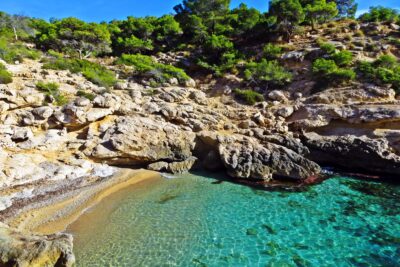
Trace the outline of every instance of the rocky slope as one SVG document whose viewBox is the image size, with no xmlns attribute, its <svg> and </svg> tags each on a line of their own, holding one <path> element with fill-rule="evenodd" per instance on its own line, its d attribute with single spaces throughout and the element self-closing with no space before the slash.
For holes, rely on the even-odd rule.
<svg viewBox="0 0 400 267">
<path fill-rule="evenodd" d="M 269 91 L 268 100 L 255 106 L 242 105 L 233 99 L 229 86 L 232 82 L 232 77 L 225 77 L 226 85 L 189 82 L 185 88 L 175 85 L 175 81 L 158 88 L 153 88 L 128 80 L 123 80 L 110 90 L 96 86 L 79 75 L 63 71 L 43 70 L 41 62 L 27 61 L 18 65 L 5 65 L 15 78 L 12 84 L 0 85 L 0 207 L 0 220 L 7 223 L 25 211 L 45 204 L 61 195 L 72 197 L 81 188 L 93 186 L 100 181 L 111 179 L 118 167 L 140 168 L 177 173 L 198 169 L 223 170 L 233 179 L 261 182 L 265 183 L 282 178 L 302 182 L 320 175 L 322 166 L 333 166 L 362 172 L 392 176 L 400 173 L 400 102 L 396 99 L 394 89 L 356 83 L 347 87 L 330 89 L 314 94 L 309 93 L 309 80 L 297 81 L 286 91 Z M 66 235 L 40 236 L 20 233 L 0 224 L 0 239 L 5 241 L 0 244 L 0 266 L 39 266 L 46 265 L 69 266 L 73 263 L 72 248 L 72 239 Z M 35 89 L 37 81 L 54 81 L 61 85 L 60 90 L 70 100 L 64 107 L 47 104 L 49 97 Z M 302 53 L 313 49 L 311 42 L 299 43 L 299 50 L 283 55 L 288 64 L 306 64 Z M 91 100 L 76 95 L 79 89 L 96 96 Z M 360 57 L 370 56 L 359 49 L 355 52 Z"/>
</svg>

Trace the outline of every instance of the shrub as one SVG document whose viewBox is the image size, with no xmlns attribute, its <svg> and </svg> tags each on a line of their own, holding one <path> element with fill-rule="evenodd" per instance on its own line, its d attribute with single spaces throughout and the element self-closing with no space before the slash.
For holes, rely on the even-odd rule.
<svg viewBox="0 0 400 267">
<path fill-rule="evenodd" d="M 351 69 L 339 69 L 332 73 L 331 77 L 332 77 L 334 81 L 338 81 L 340 83 L 345 83 L 349 81 L 354 80 L 356 77 L 356 73 Z"/>
<path fill-rule="evenodd" d="M 35 60 L 40 58 L 41 54 L 38 50 L 30 49 L 26 47 L 23 43 L 19 42 L 14 42 L 14 43 L 10 41 L 5 38 L 0 38 L 0 58 L 1 58 L 8 63 L 13 63 L 16 61 L 22 62 L 24 58 L 35 59 Z"/>
<path fill-rule="evenodd" d="M 320 75 L 327 75 L 335 72 L 338 68 L 335 62 L 336 61 L 324 59 L 317 59 L 313 64 L 312 69 L 313 73 Z"/>
<path fill-rule="evenodd" d="M 154 60 L 149 56 L 139 54 L 131 55 L 123 54 L 120 59 L 118 59 L 116 63 L 125 65 L 132 66 L 136 75 L 155 79 L 158 82 L 166 82 L 173 78 L 177 78 L 180 83 L 183 83 L 191 78 L 181 69 L 170 65 L 159 63 Z"/>
<path fill-rule="evenodd" d="M 48 96 L 49 96 L 53 97 L 56 104 L 60 106 L 66 104 L 67 102 L 67 100 L 64 95 L 63 96 L 59 90 L 59 85 L 56 83 L 49 83 L 39 82 L 36 84 L 36 88 L 40 91 L 44 93 Z"/>
<path fill-rule="evenodd" d="M 11 83 L 13 79 L 12 80 L 12 76 L 10 72 L 8 72 L 4 65 L 0 63 L 0 84 L 6 84 Z"/>
<path fill-rule="evenodd" d="M 264 59 L 260 63 L 255 62 L 251 62 L 247 64 L 244 73 L 245 79 L 256 83 L 267 82 L 277 85 L 283 85 L 290 82 L 292 79 L 292 74 L 289 72 L 276 61 L 268 61 Z"/>
<path fill-rule="evenodd" d="M 312 70 L 317 79 L 321 83 L 329 84 L 336 83 L 345 83 L 349 81 L 354 80 L 356 75 L 352 69 L 345 69 L 339 68 L 336 64 L 334 60 L 326 59 L 318 59 L 313 63 Z"/>
<path fill-rule="evenodd" d="M 269 43 L 268 44 L 264 46 L 263 50 L 264 56 L 268 58 L 269 59 L 274 59 L 278 58 L 281 54 L 282 52 L 282 48 L 279 46 Z"/>
<path fill-rule="evenodd" d="M 347 66 L 351 65 L 351 64 L 353 60 L 353 54 L 349 51 L 343 50 L 345 51 L 341 51 L 332 55 L 332 58 L 338 66 L 343 67 L 343 66 Z"/>
<path fill-rule="evenodd" d="M 366 79 L 370 82 L 374 82 L 380 84 L 391 84 L 396 91 L 400 91 L 400 62 L 395 58 L 391 56 L 385 55 L 379 58 L 373 62 L 367 62 L 363 61 L 358 63 L 357 69 L 360 73 L 361 77 Z"/>
<path fill-rule="evenodd" d="M 323 50 L 326 54 L 331 55 L 336 52 L 336 48 L 333 44 L 327 43 L 320 43 L 320 47 L 322 51 Z"/>
<path fill-rule="evenodd" d="M 51 59 L 43 65 L 43 69 L 68 70 L 74 73 L 82 73 L 84 77 L 95 84 L 108 88 L 113 86 L 116 84 L 117 80 L 115 76 L 115 73 L 109 70 L 105 67 L 97 63 L 94 63 L 86 60 L 74 59 L 67 59 L 58 57 L 60 58 Z"/>
<path fill-rule="evenodd" d="M 235 96 L 246 103 L 246 104 L 253 105 L 257 103 L 258 102 L 264 101 L 264 97 L 263 95 L 252 90 L 245 90 L 235 89 L 234 92 Z"/>
</svg>

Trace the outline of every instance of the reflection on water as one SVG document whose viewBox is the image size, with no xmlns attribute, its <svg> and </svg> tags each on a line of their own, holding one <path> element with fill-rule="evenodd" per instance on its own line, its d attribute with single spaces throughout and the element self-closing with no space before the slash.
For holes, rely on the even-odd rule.
<svg viewBox="0 0 400 267">
<path fill-rule="evenodd" d="M 353 180 L 339 177 L 331 179 L 302 192 L 291 193 L 262 191 L 226 182 L 218 183 L 211 179 L 187 174 L 178 179 L 158 179 L 123 191 L 106 200 L 85 215 L 68 230 L 75 234 L 75 251 L 79 266 L 400 266 L 400 186 Z"/>
</svg>

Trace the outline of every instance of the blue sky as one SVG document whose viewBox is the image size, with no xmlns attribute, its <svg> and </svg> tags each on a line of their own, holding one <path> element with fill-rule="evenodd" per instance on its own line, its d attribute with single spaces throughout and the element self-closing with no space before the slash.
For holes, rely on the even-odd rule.
<svg viewBox="0 0 400 267">
<path fill-rule="evenodd" d="M 129 15 L 140 16 L 152 15 L 157 16 L 173 12 L 173 6 L 181 2 L 181 0 L 90 0 L 0 0 L 0 10 L 10 13 L 30 16 L 48 19 L 52 17 L 59 18 L 73 16 L 80 18 L 87 21 L 108 21 L 114 19 L 122 19 Z M 385 0 L 379 1 L 363 0 L 359 0 L 359 12 L 365 12 L 369 6 L 381 5 L 396 8 L 400 8 L 400 0 Z M 268 0 L 232 0 L 232 6 L 236 6 L 240 3 L 243 2 L 250 6 L 258 8 L 262 11 L 266 11 L 268 4 Z"/>
</svg>

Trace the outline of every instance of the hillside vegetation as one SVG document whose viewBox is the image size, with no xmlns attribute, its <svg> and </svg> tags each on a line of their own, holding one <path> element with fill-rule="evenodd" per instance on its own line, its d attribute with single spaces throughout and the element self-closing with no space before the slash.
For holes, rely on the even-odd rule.
<svg viewBox="0 0 400 267">
<path fill-rule="evenodd" d="M 192 77 L 204 82 L 206 76 L 218 79 L 231 75 L 238 77 L 241 82 L 238 86 L 242 89 L 255 91 L 261 95 L 271 90 L 295 86 L 300 80 L 312 82 L 311 92 L 316 92 L 330 86 L 340 86 L 355 82 L 366 82 L 392 86 L 400 91 L 400 65 L 398 60 L 400 43 L 398 22 L 400 17 L 396 10 L 379 6 L 371 8 L 369 12 L 356 19 L 354 17 L 357 7 L 354 1 L 298 0 L 274 0 L 269 2 L 269 12 L 263 13 L 242 3 L 238 8 L 230 9 L 230 0 L 186 0 L 174 7 L 175 14 L 158 17 L 129 17 L 125 20 L 97 23 L 88 23 L 73 17 L 48 21 L 39 19 L 0 13 L 0 58 L 9 63 L 23 62 L 24 58 L 43 60 L 46 69 L 69 70 L 74 73 L 80 73 L 95 84 L 111 89 L 118 81 L 117 77 L 128 77 L 153 87 L 165 84 L 187 84 Z M 10 82 L 11 78 L 3 68 L 0 73 L 2 83 Z M 240 100 L 249 98 L 243 96 L 244 91 L 238 94 Z M 257 95 L 249 104 L 262 99 Z M 301 68 L 296 64 L 295 60 L 303 62 Z M 107 60 L 110 56 L 117 59 Z"/>
</svg>

